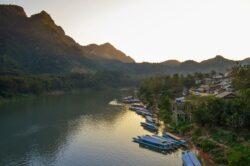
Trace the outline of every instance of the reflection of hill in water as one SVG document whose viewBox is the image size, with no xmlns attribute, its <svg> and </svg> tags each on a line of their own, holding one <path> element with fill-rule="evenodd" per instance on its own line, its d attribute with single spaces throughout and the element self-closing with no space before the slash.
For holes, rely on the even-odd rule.
<svg viewBox="0 0 250 166">
<path fill-rule="evenodd" d="M 114 98 L 117 94 L 106 92 L 82 92 L 84 93 L 72 94 L 68 94 L 60 96 L 45 96 L 37 98 L 33 100 L 22 100 L 24 101 L 10 103 L 4 106 L 0 112 L 0 129 L 1 133 L 0 142 L 0 165 L 10 164 L 11 165 L 17 165 L 27 160 L 27 158 L 33 158 L 32 162 L 36 161 L 35 158 L 40 161 L 41 157 L 45 159 L 46 163 L 49 161 L 54 162 L 57 158 L 58 152 L 63 151 L 62 149 L 65 148 L 72 135 L 86 126 L 90 131 L 96 128 L 103 127 L 112 130 L 113 126 L 115 123 L 116 119 L 124 113 L 116 107 L 108 106 L 108 102 Z M 19 159 L 12 163 L 9 163 L 13 158 Z"/>
</svg>

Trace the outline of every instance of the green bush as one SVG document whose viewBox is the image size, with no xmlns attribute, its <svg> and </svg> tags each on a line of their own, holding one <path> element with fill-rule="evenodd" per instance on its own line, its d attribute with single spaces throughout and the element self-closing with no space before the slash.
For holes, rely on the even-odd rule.
<svg viewBox="0 0 250 166">
<path fill-rule="evenodd" d="M 214 149 L 210 152 L 215 162 L 219 164 L 227 164 L 227 159 L 225 155 L 224 150 L 221 148 L 218 147 Z"/>
<path fill-rule="evenodd" d="M 207 139 L 205 139 L 201 141 L 199 145 L 201 149 L 205 152 L 209 152 L 216 148 L 216 145 L 211 141 Z"/>
<path fill-rule="evenodd" d="M 241 145 L 236 145 L 238 146 L 234 146 L 228 153 L 228 165 L 231 166 L 237 166 L 235 165 L 242 166 L 248 166 L 250 163 L 250 147 L 245 147 Z"/>
<path fill-rule="evenodd" d="M 233 144 L 235 141 L 236 143 L 237 137 L 238 136 L 234 133 L 229 131 L 220 130 L 216 132 L 212 135 L 212 138 L 217 141 L 222 143 Z"/>
</svg>

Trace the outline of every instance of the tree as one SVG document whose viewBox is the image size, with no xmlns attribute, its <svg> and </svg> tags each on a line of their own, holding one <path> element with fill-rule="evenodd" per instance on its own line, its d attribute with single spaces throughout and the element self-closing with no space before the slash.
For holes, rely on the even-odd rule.
<svg viewBox="0 0 250 166">
<path fill-rule="evenodd" d="M 172 112 L 171 111 L 171 102 L 170 98 L 166 95 L 167 96 L 162 96 L 159 104 L 160 111 L 159 114 L 161 118 L 164 122 L 165 123 L 170 123 L 171 121 Z"/>
</svg>

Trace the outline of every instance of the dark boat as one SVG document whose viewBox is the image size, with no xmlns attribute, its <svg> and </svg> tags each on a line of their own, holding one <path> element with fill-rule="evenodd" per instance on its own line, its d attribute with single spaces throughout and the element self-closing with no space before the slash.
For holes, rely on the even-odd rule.
<svg viewBox="0 0 250 166">
<path fill-rule="evenodd" d="M 141 126 L 145 127 L 144 128 L 154 132 L 157 132 L 158 131 L 158 127 L 156 126 L 154 125 L 156 124 L 144 122 L 141 122 Z"/>
<path fill-rule="evenodd" d="M 141 101 L 140 100 L 133 97 L 133 96 L 130 96 L 123 98 L 123 102 L 129 104 L 136 103 L 140 103 Z"/>
<path fill-rule="evenodd" d="M 178 141 L 176 142 L 182 146 L 187 147 L 187 142 L 185 140 L 178 137 L 170 133 L 166 132 L 163 134 L 164 139 L 165 138 L 171 139 L 176 141 Z"/>
<path fill-rule="evenodd" d="M 139 109 L 137 111 L 136 109 L 136 113 L 139 115 L 146 116 L 152 116 L 152 114 L 149 110 L 145 109 Z"/>
</svg>

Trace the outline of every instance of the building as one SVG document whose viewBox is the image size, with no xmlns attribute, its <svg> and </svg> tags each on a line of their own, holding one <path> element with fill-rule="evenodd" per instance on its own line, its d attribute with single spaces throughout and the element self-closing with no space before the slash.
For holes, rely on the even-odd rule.
<svg viewBox="0 0 250 166">
<path fill-rule="evenodd" d="M 172 113 L 172 120 L 177 124 L 181 122 L 190 122 L 191 120 L 191 114 L 187 113 L 182 110 L 173 110 Z"/>
<path fill-rule="evenodd" d="M 227 91 L 220 93 L 216 95 L 217 98 L 226 99 L 231 99 L 236 97 L 236 94 L 232 92 L 228 92 Z"/>
<path fill-rule="evenodd" d="M 177 104 L 181 104 L 185 102 L 185 97 L 178 97 L 180 98 L 175 98 L 175 103 Z"/>
</svg>

